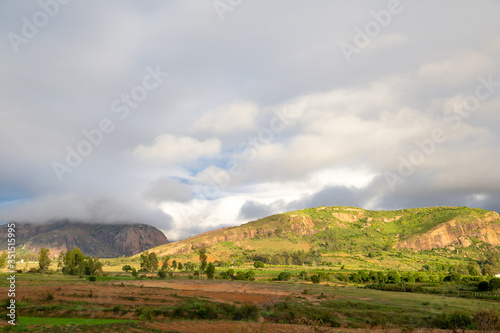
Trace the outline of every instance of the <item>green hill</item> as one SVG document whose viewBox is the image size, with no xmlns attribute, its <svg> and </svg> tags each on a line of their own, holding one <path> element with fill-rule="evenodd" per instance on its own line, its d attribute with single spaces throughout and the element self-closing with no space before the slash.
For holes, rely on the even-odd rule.
<svg viewBox="0 0 500 333">
<path fill-rule="evenodd" d="M 171 255 L 188 258 L 194 257 L 197 249 L 203 246 L 208 247 L 212 260 L 226 260 L 243 255 L 252 258 L 275 256 L 285 251 L 299 251 L 320 253 L 324 258 L 330 253 L 363 254 L 363 255 L 399 251 L 411 251 L 425 254 L 477 258 L 492 252 L 498 252 L 500 241 L 500 216 L 497 212 L 461 207 L 443 207 L 407 209 L 392 211 L 373 211 L 352 207 L 318 207 L 274 215 L 238 226 L 224 228 L 204 233 L 178 242 L 162 245 L 149 250 L 160 255 Z"/>
</svg>

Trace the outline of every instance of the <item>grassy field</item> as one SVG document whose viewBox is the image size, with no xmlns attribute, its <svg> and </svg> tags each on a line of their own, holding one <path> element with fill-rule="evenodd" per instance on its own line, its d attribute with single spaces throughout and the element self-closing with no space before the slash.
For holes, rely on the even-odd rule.
<svg viewBox="0 0 500 333">
<path fill-rule="evenodd" d="M 322 272 L 335 272 L 339 269 L 282 265 L 255 270 L 256 281 L 211 280 L 189 276 L 187 272 L 175 272 L 174 277 L 161 280 L 157 278 L 133 279 L 130 275 L 119 271 L 115 274 L 108 270 L 108 276 L 101 276 L 93 283 L 84 277 L 55 274 L 17 274 L 16 304 L 20 325 L 34 329 L 49 325 L 74 325 L 81 327 L 99 324 L 103 331 L 123 330 L 133 324 L 119 324 L 124 320 L 139 320 L 145 323 L 158 323 L 159 327 L 164 327 L 169 320 L 192 320 L 193 327 L 202 326 L 209 322 L 228 321 L 236 325 L 241 321 L 271 323 L 279 325 L 304 325 L 308 330 L 316 327 L 362 329 L 420 327 L 439 327 L 455 314 L 465 314 L 470 317 L 484 309 L 500 311 L 500 299 L 485 299 L 450 297 L 449 292 L 464 289 L 459 285 L 448 283 L 435 284 L 432 293 L 397 292 L 368 289 L 362 284 L 357 285 L 338 281 L 322 282 L 317 284 L 294 277 L 288 282 L 272 281 L 280 272 L 287 271 L 297 275 L 304 270 L 311 274 Z M 247 264 L 234 270 L 248 271 L 252 267 Z M 7 286 L 3 282 L 0 292 L 7 294 Z M 6 281 L 7 274 L 0 274 L 0 281 Z M 133 325 L 134 330 L 141 330 L 140 326 Z M 219 267 L 217 273 L 228 269 Z"/>
<path fill-rule="evenodd" d="M 200 262 L 194 246 L 184 254 L 172 254 L 170 262 L 195 265 L 188 271 L 170 267 L 161 280 L 155 272 L 140 272 L 135 277 L 121 269 L 126 264 L 139 271 L 139 257 L 100 259 L 103 264 L 103 272 L 92 281 L 84 275 L 62 275 L 54 259 L 47 275 L 34 274 L 39 264 L 25 262 L 17 266 L 23 271 L 16 275 L 16 306 L 21 324 L 33 329 L 48 325 L 57 325 L 59 331 L 66 331 L 65 324 L 78 327 L 75 331 L 93 330 L 88 325 L 99 325 L 99 331 L 107 332 L 122 331 L 165 331 L 173 324 L 178 331 L 238 331 L 239 323 L 262 323 L 261 332 L 324 331 L 339 329 L 359 329 L 364 332 L 379 329 L 409 330 L 414 327 L 435 329 L 477 328 L 483 318 L 497 319 L 500 328 L 500 282 L 495 286 L 490 277 L 500 265 L 500 256 L 487 258 L 500 250 L 471 238 L 471 245 L 465 249 L 451 247 L 420 252 L 394 247 L 395 240 L 410 240 L 451 219 L 468 224 L 491 213 L 462 207 L 426 208 L 386 212 L 367 211 L 351 207 L 321 207 L 277 215 L 225 230 L 227 234 L 244 232 L 254 236 L 236 241 L 224 241 L 208 247 L 208 261 L 215 263 L 215 280 L 200 275 Z M 5 274 L 0 274 L 0 291 L 7 295 L 8 285 Z M 488 284 L 489 292 L 479 292 L 479 283 Z M 256 269 L 253 261 L 264 261 L 266 266 Z M 193 238 L 192 245 L 202 245 L 202 238 Z M 164 257 L 157 257 L 160 264 Z M 135 320 L 141 322 L 121 322 Z"/>
<path fill-rule="evenodd" d="M 23 317 L 19 317 L 19 324 L 27 326 L 28 325 L 42 326 L 43 325 L 97 325 L 118 323 L 127 322 L 127 320 L 111 319 L 96 319 L 74 318 L 56 318 L 32 317 Z"/>
</svg>

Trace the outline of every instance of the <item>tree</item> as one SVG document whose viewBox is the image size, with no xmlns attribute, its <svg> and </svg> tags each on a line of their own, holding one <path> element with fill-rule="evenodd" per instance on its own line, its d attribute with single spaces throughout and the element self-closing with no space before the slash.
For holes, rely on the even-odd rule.
<svg viewBox="0 0 500 333">
<path fill-rule="evenodd" d="M 149 253 L 150 252 L 146 251 L 140 254 L 140 271 L 148 272 L 149 271 L 151 266 L 150 261 Z"/>
<path fill-rule="evenodd" d="M 63 270 L 62 270 L 64 274 L 74 275 L 83 274 L 85 270 L 85 255 L 78 247 L 74 247 L 73 250 L 68 250 L 64 256 L 63 265 Z"/>
<path fill-rule="evenodd" d="M 169 255 L 167 255 L 163 257 L 162 266 L 162 270 L 167 271 L 169 267 L 169 262 L 171 258 Z"/>
<path fill-rule="evenodd" d="M 208 278 L 209 279 L 213 279 L 215 274 L 215 265 L 213 263 L 209 263 L 206 269 L 206 274 Z"/>
<path fill-rule="evenodd" d="M 132 271 L 132 267 L 129 265 L 124 265 L 122 268 L 122 270 L 126 272 L 131 271 Z"/>
<path fill-rule="evenodd" d="M 258 269 L 259 268 L 264 268 L 264 263 L 261 261 L 255 261 L 254 263 L 254 267 Z"/>
<path fill-rule="evenodd" d="M 500 278 L 492 278 L 489 282 L 489 289 L 493 291 L 497 291 L 495 290 L 500 289 Z"/>
<path fill-rule="evenodd" d="M 149 253 L 147 250 L 140 255 L 140 270 L 146 272 L 156 272 L 158 269 L 158 260 L 155 252 Z"/>
<path fill-rule="evenodd" d="M 93 257 L 87 256 L 85 262 L 86 263 L 85 270 L 85 274 L 87 275 L 94 276 L 99 275 L 102 271 L 102 264 L 99 260 L 99 257 Z"/>
<path fill-rule="evenodd" d="M 195 264 L 191 262 L 187 262 L 186 264 L 185 262 L 184 269 L 189 272 L 193 272 L 195 268 Z"/>
<path fill-rule="evenodd" d="M 467 266 L 467 268 L 469 275 L 473 276 L 477 276 L 481 275 L 481 271 L 479 265 L 475 262 L 470 262 Z"/>
<path fill-rule="evenodd" d="M 65 255 L 63 251 L 61 251 L 59 255 L 57 261 L 58 261 L 57 268 L 58 266 L 58 271 L 62 271 L 63 267 L 64 259 L 64 255 Z"/>
<path fill-rule="evenodd" d="M 89 256 L 85 256 L 83 252 L 77 247 L 74 247 L 73 250 L 68 250 L 64 256 L 63 261 L 63 265 L 62 270 L 63 274 L 76 275 L 80 274 L 80 276 L 84 274 L 94 276 L 99 274 L 102 270 L 102 264 L 97 256 L 93 258 Z"/>
<path fill-rule="evenodd" d="M 39 253 L 38 263 L 39 265 L 39 270 L 42 274 L 46 273 L 49 268 L 51 262 L 50 257 L 49 258 L 50 253 L 49 249 L 45 248 L 42 248 Z"/>
<path fill-rule="evenodd" d="M 180 272 L 183 268 L 183 266 L 181 262 L 178 262 L 177 267 Z"/>
<path fill-rule="evenodd" d="M 200 263 L 201 274 L 203 275 L 204 273 L 204 271 L 207 266 L 207 250 L 205 246 L 202 246 L 199 250 L 198 252 Z"/>
<path fill-rule="evenodd" d="M 387 280 L 388 282 L 397 283 L 401 282 L 401 278 L 400 274 L 396 271 L 395 270 L 391 270 L 387 275 Z"/>
<path fill-rule="evenodd" d="M 176 260 L 173 260 L 172 263 L 172 269 L 175 271 L 177 268 L 177 264 Z"/>
<path fill-rule="evenodd" d="M 3 251 L 1 255 L 0 256 L 0 269 L 3 269 L 7 264 L 8 255 L 6 251 Z"/>
<path fill-rule="evenodd" d="M 153 252 L 149 254 L 149 265 L 150 263 L 149 271 L 154 273 L 155 272 L 158 270 L 158 260 L 156 255 L 157 254 Z"/>
</svg>

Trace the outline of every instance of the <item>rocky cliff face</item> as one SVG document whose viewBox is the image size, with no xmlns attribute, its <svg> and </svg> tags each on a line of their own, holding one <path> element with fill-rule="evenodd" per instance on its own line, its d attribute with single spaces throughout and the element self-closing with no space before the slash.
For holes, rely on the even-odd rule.
<svg viewBox="0 0 500 333">
<path fill-rule="evenodd" d="M 430 250 L 436 248 L 442 248 L 451 246 L 456 247 L 468 247 L 473 244 L 471 239 L 475 239 L 496 246 L 500 246 L 500 215 L 495 212 L 489 212 L 483 217 L 470 221 L 466 222 L 454 219 L 445 223 L 441 224 L 428 232 L 415 238 L 402 241 L 396 244 L 395 248 L 404 248 L 416 250 Z"/>
<path fill-rule="evenodd" d="M 269 253 L 277 251 L 273 246 L 273 242 L 257 242 L 262 239 L 291 241 L 289 247 L 293 250 L 293 244 L 306 244 L 312 247 L 344 248 L 350 251 L 364 252 L 368 248 L 377 248 L 384 251 L 390 247 L 411 249 L 417 251 L 438 248 L 447 248 L 468 247 L 479 242 L 500 247 L 500 215 L 496 212 L 464 207 L 427 207 L 389 211 L 373 211 L 352 207 L 318 207 L 270 216 L 235 227 L 228 227 L 208 232 L 151 250 L 161 255 L 189 254 L 203 246 L 210 247 L 216 244 L 229 242 L 233 244 L 224 244 L 219 247 L 220 252 L 231 252 L 233 246 Z M 257 239 L 251 245 L 250 239 Z M 335 247 L 331 244 L 339 244 Z"/>
<path fill-rule="evenodd" d="M 77 246 L 87 255 L 103 257 L 116 257 L 124 255 L 128 256 L 136 254 L 154 247 L 168 243 L 168 239 L 161 231 L 154 227 L 142 224 L 92 224 L 64 221 L 41 225 L 27 224 L 16 224 L 16 243 L 17 247 L 31 251 L 37 252 L 42 248 L 49 248 L 51 255 L 55 255 Z M 6 240 L 0 240 L 0 249 L 6 249 L 7 245 Z M 5 234 L 8 226 L 4 225 L 0 227 L 0 233 Z"/>
<path fill-rule="evenodd" d="M 220 229 L 203 233 L 192 237 L 169 245 L 168 249 L 158 251 L 163 255 L 186 253 L 203 246 L 209 247 L 220 242 L 236 242 L 257 237 L 266 237 L 283 234 L 288 232 L 292 232 L 297 235 L 306 236 L 310 236 L 322 229 L 314 228 L 314 223 L 310 217 L 306 216 L 291 215 L 263 226 L 255 227 L 250 223 L 241 227 L 227 227 Z"/>
</svg>

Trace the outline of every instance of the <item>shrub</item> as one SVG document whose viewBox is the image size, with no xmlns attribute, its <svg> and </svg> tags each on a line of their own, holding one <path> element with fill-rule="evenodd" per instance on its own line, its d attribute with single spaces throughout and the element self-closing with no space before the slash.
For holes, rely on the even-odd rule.
<svg viewBox="0 0 500 333">
<path fill-rule="evenodd" d="M 489 289 L 494 291 L 500 288 L 500 278 L 492 278 L 489 282 Z"/>
<path fill-rule="evenodd" d="M 255 261 L 254 263 L 254 267 L 258 269 L 259 268 L 264 268 L 264 263 L 261 261 Z"/>
<path fill-rule="evenodd" d="M 400 274 L 397 271 L 393 270 L 387 274 L 387 281 L 390 283 L 397 283 L 401 282 L 401 278 Z"/>
<path fill-rule="evenodd" d="M 463 277 L 459 274 L 454 273 L 447 276 L 443 279 L 443 281 L 454 282 L 460 282 L 462 278 Z"/>
<path fill-rule="evenodd" d="M 479 292 L 489 291 L 490 285 L 487 281 L 483 281 L 479 283 L 477 287 Z"/>
<path fill-rule="evenodd" d="M 209 279 L 213 279 L 215 274 L 215 265 L 213 263 L 209 263 L 207 268 L 205 272 L 208 278 Z"/>
<path fill-rule="evenodd" d="M 49 302 L 54 300 L 54 294 L 49 292 L 46 294 L 45 301 L 48 301 Z"/>
<path fill-rule="evenodd" d="M 158 271 L 157 274 L 160 279 L 165 279 L 167 274 L 168 273 L 164 270 L 162 269 Z"/>
<path fill-rule="evenodd" d="M 458 330 L 464 331 L 468 329 L 475 329 L 475 321 L 471 315 L 467 313 L 459 312 L 455 312 L 449 315 L 444 313 L 438 316 L 434 321 L 434 326 L 443 329 L 449 329 L 454 332 L 458 332 Z"/>
<path fill-rule="evenodd" d="M 248 279 L 246 277 L 246 273 L 242 271 L 238 271 L 235 277 L 233 278 L 236 280 L 244 280 Z"/>
<path fill-rule="evenodd" d="M 234 320 L 255 320 L 259 317 L 260 313 L 259 309 L 256 305 L 250 304 L 243 304 L 241 307 L 237 308 L 234 314 L 233 319 Z"/>
<path fill-rule="evenodd" d="M 282 272 L 278 275 L 277 279 L 280 281 L 288 281 L 291 277 L 291 273 L 284 271 L 286 272 Z"/>
<path fill-rule="evenodd" d="M 480 310 L 474 315 L 474 319 L 476 323 L 476 327 L 478 330 L 478 332 L 498 332 L 500 329 L 500 318 L 499 313 L 492 309 L 490 310 Z"/>
<path fill-rule="evenodd" d="M 318 275 L 313 275 L 310 277 L 312 282 L 316 284 L 320 283 L 320 276 Z"/>
<path fill-rule="evenodd" d="M 153 313 L 153 308 L 151 307 L 145 307 L 138 309 L 139 319 L 142 321 L 148 321 L 152 322 L 154 320 Z"/>
<path fill-rule="evenodd" d="M 96 276 L 89 276 L 89 281 L 91 282 L 95 282 L 96 280 Z"/>
<path fill-rule="evenodd" d="M 252 270 L 250 270 L 246 272 L 245 275 L 246 280 L 253 281 L 255 280 L 255 272 Z"/>
</svg>

